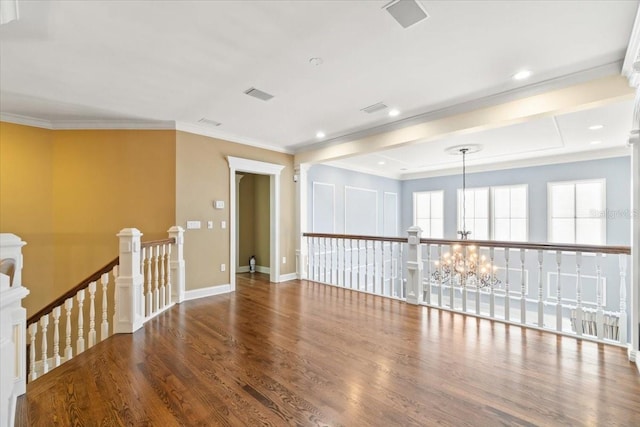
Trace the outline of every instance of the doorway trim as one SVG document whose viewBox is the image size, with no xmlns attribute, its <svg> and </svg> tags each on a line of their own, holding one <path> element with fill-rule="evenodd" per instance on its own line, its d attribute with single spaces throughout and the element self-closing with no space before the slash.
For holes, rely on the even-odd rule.
<svg viewBox="0 0 640 427">
<path fill-rule="evenodd" d="M 266 175 L 270 176 L 270 281 L 275 283 L 279 281 L 280 271 L 280 226 L 279 222 L 280 212 L 280 175 L 285 166 L 276 164 L 241 158 L 229 156 L 226 156 L 229 166 L 230 202 L 229 200 L 230 210 L 229 214 L 230 228 L 230 262 L 229 266 L 231 291 L 235 291 L 236 287 L 237 241 L 236 242 L 237 229 L 236 212 L 237 208 L 236 203 L 237 199 L 236 188 L 236 172 L 242 172 Z"/>
</svg>

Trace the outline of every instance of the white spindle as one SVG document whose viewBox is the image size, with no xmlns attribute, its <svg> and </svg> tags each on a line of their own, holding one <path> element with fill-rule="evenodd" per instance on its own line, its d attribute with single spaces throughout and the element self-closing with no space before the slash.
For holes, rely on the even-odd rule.
<svg viewBox="0 0 640 427">
<path fill-rule="evenodd" d="M 52 315 L 54 322 L 53 350 L 53 359 L 54 367 L 58 367 L 61 362 L 59 351 L 60 336 L 59 329 L 59 324 L 61 313 L 61 307 L 59 306 L 52 309 Z"/>
<path fill-rule="evenodd" d="M 76 354 L 79 354 L 85 350 L 84 329 L 84 322 L 83 307 L 85 296 L 85 289 L 78 291 L 77 295 L 78 305 L 78 333 Z"/>
<path fill-rule="evenodd" d="M 404 298 L 405 294 L 404 277 L 403 275 L 404 267 L 403 250 L 404 244 L 399 242 L 398 246 L 399 250 L 399 259 L 398 263 L 399 273 L 399 284 L 400 290 L 399 294 L 400 298 Z"/>
<path fill-rule="evenodd" d="M 583 333 L 583 323 L 582 300 L 582 295 L 581 264 L 582 256 L 582 252 L 576 252 L 576 315 L 575 320 L 576 334 L 580 337 Z"/>
<path fill-rule="evenodd" d="M 96 285 L 95 281 L 89 284 L 90 305 L 89 322 L 88 343 L 88 347 L 91 348 L 96 342 L 95 319 L 95 301 Z"/>
<path fill-rule="evenodd" d="M 509 262 L 510 248 L 505 248 L 504 252 L 505 260 L 505 287 L 504 310 L 504 318 L 506 321 L 510 321 L 510 291 L 509 268 Z"/>
<path fill-rule="evenodd" d="M 113 267 L 112 273 L 115 285 L 117 283 L 116 281 L 119 275 L 119 266 L 117 265 Z M 114 292 L 114 313 L 117 313 L 118 307 L 118 291 Z M 115 320 L 114 323 L 113 328 L 115 328 Z"/>
<path fill-rule="evenodd" d="M 526 294 L 525 271 L 525 249 L 520 249 L 521 277 L 521 295 L 520 302 L 521 320 L 521 324 L 526 324 Z"/>
<path fill-rule="evenodd" d="M 491 278 L 490 284 L 489 305 L 489 309 L 490 317 L 493 318 L 495 317 L 495 279 L 496 271 L 494 262 L 495 260 L 495 248 L 490 246 L 489 251 L 490 266 L 491 270 L 490 272 Z"/>
<path fill-rule="evenodd" d="M 167 247 L 165 262 L 166 268 L 166 300 L 167 304 L 172 304 L 172 290 L 171 275 L 170 262 L 172 247 L 171 243 Z"/>
<path fill-rule="evenodd" d="M 476 269 L 475 273 L 476 277 L 476 300 L 475 298 L 476 306 L 476 314 L 480 315 L 480 285 L 483 285 L 482 284 L 479 279 L 480 277 L 480 265 L 481 261 L 480 252 L 480 248 L 478 245 L 478 257 L 476 263 Z"/>
<path fill-rule="evenodd" d="M 151 260 L 152 248 L 142 247 L 141 252 L 141 261 L 143 277 L 143 281 L 142 288 L 144 296 L 143 301 L 145 301 L 145 315 L 150 316 L 152 309 L 152 285 L 151 264 Z"/>
<path fill-rule="evenodd" d="M 467 295 L 468 291 L 467 284 L 467 277 L 468 271 L 465 269 L 461 275 L 461 288 L 462 308 L 462 312 L 465 313 L 467 312 Z M 465 264 L 467 264 L 466 261 L 470 259 L 471 246 L 464 246 L 463 249 Z"/>
<path fill-rule="evenodd" d="M 102 313 L 101 336 L 101 341 L 108 337 L 109 324 L 108 326 L 108 299 L 107 292 L 109 276 L 108 273 L 104 273 L 101 277 L 102 291 Z"/>
<path fill-rule="evenodd" d="M 166 244 L 161 244 L 161 253 L 159 262 L 160 266 L 160 301 L 159 303 L 161 308 L 164 308 L 166 305 L 166 296 L 165 273 L 166 249 Z"/>
<path fill-rule="evenodd" d="M 449 278 L 450 296 L 450 307 L 452 310 L 455 309 L 454 301 L 454 286 L 455 266 L 451 265 L 451 273 Z M 454 250 L 452 244 L 451 246 L 450 244 L 449 249 L 453 255 Z"/>
<path fill-rule="evenodd" d="M 432 250 L 430 243 L 426 245 L 427 259 L 427 285 L 425 293 L 424 300 L 427 304 L 431 304 L 431 293 L 432 285 L 431 287 L 432 271 L 431 249 Z"/>
<path fill-rule="evenodd" d="M 626 286 L 626 278 L 627 262 L 628 256 L 625 254 L 620 254 L 619 257 L 620 281 L 620 307 L 619 330 L 619 340 L 621 344 L 627 344 L 627 308 L 626 297 L 627 293 Z"/>
<path fill-rule="evenodd" d="M 544 325 L 544 315 L 543 292 L 543 253 L 542 249 L 537 251 L 538 259 L 538 327 L 542 328 Z"/>
<path fill-rule="evenodd" d="M 601 260 L 602 258 L 600 253 L 596 253 L 595 257 L 596 277 L 596 302 L 597 306 L 596 311 L 596 320 L 597 338 L 601 341 L 604 337 L 604 315 L 602 301 L 602 290 L 601 267 Z"/>
<path fill-rule="evenodd" d="M 66 321 L 65 342 L 65 347 L 64 356 L 66 361 L 70 360 L 73 356 L 73 350 L 71 344 L 71 335 L 72 331 L 71 316 L 71 311 L 73 307 L 73 298 L 68 298 L 65 302 Z"/>
<path fill-rule="evenodd" d="M 155 256 L 153 256 L 153 247 L 149 248 L 153 257 L 153 261 L 154 271 L 153 275 L 154 279 L 153 298 L 153 311 L 154 313 L 159 311 L 159 280 L 158 263 L 160 255 L 160 247 L 155 245 Z"/>
<path fill-rule="evenodd" d="M 42 330 L 41 341 L 42 360 L 42 364 L 43 374 L 45 374 L 49 371 L 48 356 L 48 344 L 47 335 L 49 319 L 49 315 L 47 313 L 41 317 L 40 322 Z"/>
<path fill-rule="evenodd" d="M 367 240 L 364 241 L 365 246 L 365 291 L 369 292 L 369 276 L 370 278 L 369 269 L 369 241 Z"/>
<path fill-rule="evenodd" d="M 556 330 L 561 333 L 562 330 L 562 307 L 561 284 L 561 271 L 562 251 L 556 251 L 557 280 L 556 299 L 557 299 L 556 308 Z"/>
<path fill-rule="evenodd" d="M 30 381 L 34 381 L 38 376 L 36 368 L 36 337 L 38 330 L 38 326 L 37 321 L 29 325 L 30 345 L 30 355 L 29 353 L 30 361 L 29 365 L 30 371 Z"/>
<path fill-rule="evenodd" d="M 361 291 L 361 255 L 360 240 L 357 240 L 357 255 L 358 253 L 357 260 L 357 289 Z"/>
<path fill-rule="evenodd" d="M 438 306 L 441 307 L 443 306 L 443 280 L 442 276 L 443 272 L 442 265 L 442 246 L 440 243 L 437 247 L 438 261 L 439 276 L 438 291 Z"/>
</svg>

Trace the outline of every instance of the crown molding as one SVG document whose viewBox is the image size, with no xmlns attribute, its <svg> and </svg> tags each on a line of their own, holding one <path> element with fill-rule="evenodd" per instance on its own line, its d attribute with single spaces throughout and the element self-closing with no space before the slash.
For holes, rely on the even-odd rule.
<svg viewBox="0 0 640 427">
<path fill-rule="evenodd" d="M 467 173 L 487 172 L 491 171 L 521 168 L 585 161 L 627 156 L 631 156 L 631 149 L 627 146 L 568 153 L 550 156 L 530 158 L 476 165 L 466 167 Z M 454 175 L 459 175 L 461 172 L 461 167 L 451 168 L 436 170 L 403 174 L 400 179 L 401 181 Z"/>
<path fill-rule="evenodd" d="M 132 120 L 72 120 L 52 121 L 52 130 L 175 130 L 175 125 L 173 121 Z"/>
<path fill-rule="evenodd" d="M 271 143 L 251 138 L 242 137 L 231 133 L 214 129 L 209 126 L 183 122 L 175 122 L 175 130 L 222 140 L 272 151 L 288 154 L 294 154 L 293 152 L 284 148 Z"/>
<path fill-rule="evenodd" d="M 343 165 L 336 163 L 328 162 L 330 163 L 318 163 L 318 164 L 336 168 L 370 175 L 378 177 L 386 178 L 396 180 L 402 180 L 402 175 L 398 173 L 379 171 L 374 170 L 363 167 L 356 166 L 350 165 Z M 303 165 L 308 165 L 307 163 Z"/>
<path fill-rule="evenodd" d="M 622 69 L 622 74 L 629 79 L 630 85 L 637 88 L 640 88 L 640 8 L 639 6 L 636 16 L 625 57 Z"/>
<path fill-rule="evenodd" d="M 5 122 L 22 125 L 41 128 L 52 130 L 53 128 L 51 121 L 20 115 L 8 113 L 0 113 L 0 121 Z"/>
</svg>

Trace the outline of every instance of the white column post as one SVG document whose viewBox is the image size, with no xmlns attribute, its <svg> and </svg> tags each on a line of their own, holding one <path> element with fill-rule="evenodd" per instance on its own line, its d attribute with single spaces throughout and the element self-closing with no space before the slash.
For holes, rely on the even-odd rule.
<svg viewBox="0 0 640 427">
<path fill-rule="evenodd" d="M 406 301 L 412 304 L 421 304 L 423 297 L 423 286 L 422 282 L 423 278 L 423 265 L 422 261 L 420 240 L 422 231 L 420 227 L 416 226 L 413 226 L 408 229 L 407 273 L 408 271 L 407 278 Z"/>
<path fill-rule="evenodd" d="M 630 360 L 635 362 L 640 372 L 640 232 L 640 95 L 640 9 L 638 9 L 635 20 L 622 69 L 622 74 L 627 77 L 631 86 L 636 88 L 635 105 L 629 141 L 631 148 L 631 224 L 631 263 L 629 295 L 630 343 L 628 354 Z"/>
<path fill-rule="evenodd" d="M 171 250 L 169 266 L 170 266 L 170 275 L 172 283 L 171 298 L 173 303 L 180 303 L 184 301 L 185 297 L 185 271 L 184 248 L 184 229 L 179 226 L 172 226 L 168 231 L 169 237 L 175 239 L 175 245 Z"/>
<path fill-rule="evenodd" d="M 308 230 L 307 218 L 308 212 L 308 170 L 310 166 L 306 164 L 297 165 L 294 171 L 294 180 L 296 187 L 296 235 L 298 235 L 296 253 L 296 273 L 298 279 L 307 279 L 308 251 L 308 246 L 305 238 L 301 235 Z"/>
<path fill-rule="evenodd" d="M 115 297 L 117 301 L 116 311 L 114 315 L 113 328 L 114 333 L 132 333 L 142 327 L 145 315 L 142 309 L 141 301 L 143 281 L 143 276 L 141 272 L 140 265 L 141 239 L 142 233 L 138 230 L 134 228 L 127 228 L 120 231 L 117 235 L 120 239 L 119 248 L 119 274 L 116 280 Z"/>
<path fill-rule="evenodd" d="M 4 274 L 0 274 L 0 358 L 1 362 L 0 367 L 0 425 L 14 426 L 16 398 L 26 392 L 26 311 L 22 306 L 22 299 L 29 295 L 29 290 L 23 287 L 21 283 L 22 257 L 22 247 L 26 244 L 17 235 L 6 233 L 0 233 L 0 260 L 12 260 L 14 266 L 12 278 Z"/>
</svg>

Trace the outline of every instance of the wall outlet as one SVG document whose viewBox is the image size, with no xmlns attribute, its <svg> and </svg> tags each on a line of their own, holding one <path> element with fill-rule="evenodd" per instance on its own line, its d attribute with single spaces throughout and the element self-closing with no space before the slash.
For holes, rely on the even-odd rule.
<svg viewBox="0 0 640 427">
<path fill-rule="evenodd" d="M 226 266 L 225 264 L 221 264 L 220 269 L 221 272 L 225 272 L 226 270 Z"/>
<path fill-rule="evenodd" d="M 282 264 L 286 264 L 286 257 L 282 257 Z"/>
<path fill-rule="evenodd" d="M 208 221 L 207 224 L 207 228 L 209 229 L 213 229 L 213 221 Z"/>
</svg>

